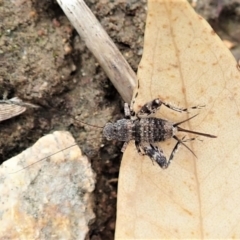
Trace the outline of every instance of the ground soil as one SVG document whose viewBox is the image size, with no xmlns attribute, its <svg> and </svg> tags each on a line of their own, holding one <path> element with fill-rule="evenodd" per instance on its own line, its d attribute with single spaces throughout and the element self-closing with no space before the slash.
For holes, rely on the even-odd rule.
<svg viewBox="0 0 240 240">
<path fill-rule="evenodd" d="M 91 226 L 91 230 L 89 234 L 89 239 L 102 239 L 106 240 L 114 238 L 116 211 L 117 187 L 117 181 L 121 157 L 120 151 L 122 143 L 108 142 L 102 139 L 101 131 L 84 125 L 74 120 L 71 116 L 78 116 L 81 121 L 95 125 L 102 126 L 109 120 L 113 121 L 123 116 L 123 101 L 108 79 L 96 60 L 88 50 L 83 42 L 71 25 L 58 5 L 56 1 L 50 0 L 39 1 L 35 0 L 30 1 L 22 0 L 12 1 L 0 0 L 0 96 L 7 92 L 9 98 L 16 96 L 24 100 L 42 106 L 37 110 L 27 110 L 24 114 L 1 123 L 0 128 L 1 135 L 0 144 L 0 160 L 3 161 L 17 154 L 31 145 L 43 135 L 56 130 L 67 130 L 71 132 L 81 148 L 91 160 L 93 168 L 97 175 L 97 183 L 95 193 L 95 206 L 96 220 Z M 104 0 L 87 0 L 86 3 L 91 9 L 131 66 L 136 71 L 143 52 L 143 41 L 147 7 L 145 0 L 112 1 Z M 215 30 L 224 40 L 234 44 L 232 50 L 235 57 L 240 59 L 240 33 L 239 29 L 240 5 L 238 1 L 231 1 L 197 1 L 195 8 L 200 14 L 210 21 Z"/>
</svg>

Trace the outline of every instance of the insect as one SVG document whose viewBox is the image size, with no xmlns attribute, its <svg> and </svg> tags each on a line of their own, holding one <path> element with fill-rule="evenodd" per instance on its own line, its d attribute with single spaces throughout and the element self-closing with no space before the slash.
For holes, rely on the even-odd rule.
<svg viewBox="0 0 240 240">
<path fill-rule="evenodd" d="M 173 123 L 169 121 L 160 118 L 148 117 L 151 114 L 155 113 L 163 105 L 172 110 L 179 112 L 187 112 L 188 109 L 178 108 L 171 105 L 162 101 L 158 98 L 153 100 L 144 104 L 138 113 L 136 113 L 131 109 L 127 103 L 124 104 L 124 112 L 125 118 L 118 120 L 114 123 L 106 123 L 104 127 L 101 127 L 85 123 L 81 121 L 77 120 L 82 123 L 93 127 L 102 128 L 103 130 L 103 136 L 107 138 L 107 140 L 114 140 L 123 141 L 124 143 L 122 150 L 123 153 L 129 141 L 135 141 L 135 145 L 138 151 L 142 155 L 147 155 L 152 161 L 157 163 L 161 168 L 166 169 L 170 164 L 173 159 L 176 152 L 180 144 L 184 145 L 192 154 L 196 157 L 195 153 L 184 143 L 196 139 L 194 138 L 185 140 L 184 139 L 179 139 L 176 135 L 177 132 L 184 132 L 191 133 L 202 136 L 212 138 L 216 138 L 216 136 L 210 134 L 198 132 L 181 128 L 179 125 L 197 116 L 197 114 L 183 121 L 177 123 Z M 162 149 L 154 145 L 154 143 L 164 141 L 173 137 L 177 142 L 172 151 L 168 160 L 164 154 Z M 36 162 L 27 166 L 28 167 L 41 161 L 45 159 L 41 159 Z M 75 144 L 60 151 L 60 152 L 76 145 Z M 57 152 L 47 157 L 50 157 L 58 153 Z M 192 107 L 192 109 L 199 108 L 197 107 Z"/>
<path fill-rule="evenodd" d="M 195 117 L 196 115 L 183 121 L 177 123 L 173 123 L 163 119 L 150 117 L 144 117 L 156 112 L 162 105 L 164 105 L 172 110 L 180 112 L 187 111 L 186 109 L 177 108 L 169 104 L 163 102 L 158 98 L 157 98 L 149 102 L 144 105 L 137 114 L 129 108 L 128 104 L 126 102 L 124 108 L 125 118 L 117 121 L 114 123 L 107 123 L 103 130 L 103 135 L 109 140 L 113 140 L 113 139 L 125 142 L 123 146 L 122 151 L 124 151 L 129 141 L 134 140 L 137 149 L 140 154 L 146 155 L 151 159 L 157 163 L 161 168 L 166 169 L 170 164 L 179 145 L 179 143 L 183 145 L 196 156 L 194 153 L 184 142 L 195 139 L 195 138 L 190 139 L 186 140 L 181 140 L 175 135 L 179 131 L 186 132 L 212 138 L 216 138 L 216 136 L 209 134 L 198 132 L 193 131 L 181 128 L 179 125 Z M 161 148 L 154 146 L 154 143 L 164 141 L 173 137 L 177 142 L 168 160 L 165 156 Z"/>
</svg>

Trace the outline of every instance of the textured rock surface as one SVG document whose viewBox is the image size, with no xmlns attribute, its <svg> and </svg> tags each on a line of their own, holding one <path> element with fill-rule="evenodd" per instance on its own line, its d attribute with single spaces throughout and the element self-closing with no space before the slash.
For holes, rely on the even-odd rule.
<svg viewBox="0 0 240 240">
<path fill-rule="evenodd" d="M 94 189 L 95 177 L 88 159 L 82 155 L 81 150 L 76 146 L 71 147 L 63 151 L 60 151 L 65 148 L 75 144 L 74 140 L 68 132 L 55 132 L 40 139 L 34 146 L 5 162 L 0 169 L 0 211 L 1 215 L 0 226 L 0 239 L 85 239 L 88 229 L 89 222 L 94 219 L 94 214 L 92 210 L 92 192 Z M 47 157 L 58 151 L 60 152 L 50 157 Z M 32 164 L 41 159 L 45 160 Z M 27 166 L 29 167 L 22 169 Z"/>
</svg>

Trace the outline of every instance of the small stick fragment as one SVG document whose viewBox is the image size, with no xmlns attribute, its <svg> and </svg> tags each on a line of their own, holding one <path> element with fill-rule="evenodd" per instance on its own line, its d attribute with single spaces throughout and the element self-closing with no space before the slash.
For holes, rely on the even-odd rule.
<svg viewBox="0 0 240 240">
<path fill-rule="evenodd" d="M 91 11 L 87 6 L 83 0 L 56 0 L 59 4 L 72 24 L 78 32 L 81 37 L 84 41 L 86 45 L 96 58 L 103 69 L 113 84 L 124 100 L 125 102 L 130 103 L 132 98 L 133 90 L 136 85 L 137 79 L 136 75 L 127 62 L 103 28 Z"/>
</svg>

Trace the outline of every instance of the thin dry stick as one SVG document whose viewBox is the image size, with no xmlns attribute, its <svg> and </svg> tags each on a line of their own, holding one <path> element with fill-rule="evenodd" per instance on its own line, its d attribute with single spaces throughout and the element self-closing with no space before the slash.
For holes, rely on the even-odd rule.
<svg viewBox="0 0 240 240">
<path fill-rule="evenodd" d="M 130 103 L 135 85 L 136 85 L 137 79 L 136 75 L 122 55 L 100 24 L 89 8 L 86 5 L 83 0 L 57 0 L 59 4 L 72 24 L 78 32 L 81 37 L 85 42 L 89 49 L 97 59 L 101 66 L 104 70 L 111 81 L 122 97 L 124 101 Z"/>
</svg>

